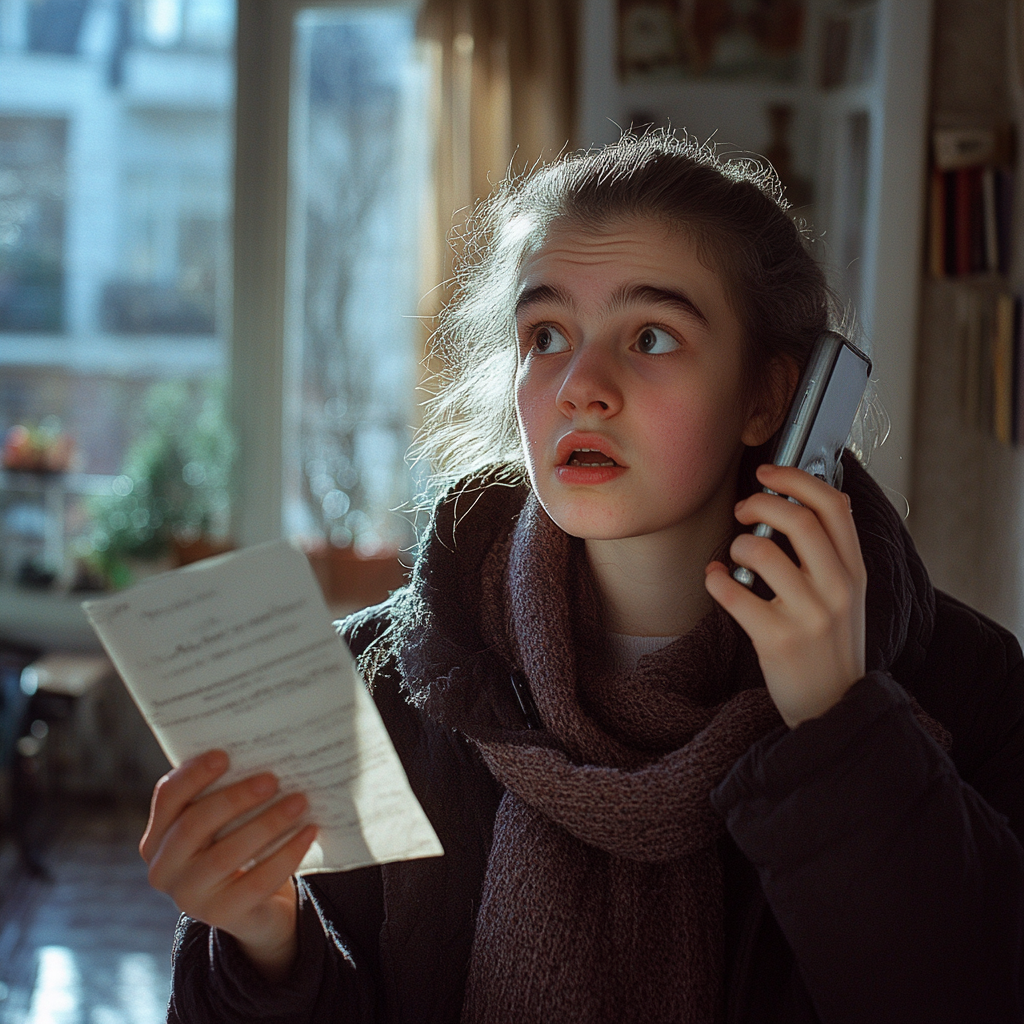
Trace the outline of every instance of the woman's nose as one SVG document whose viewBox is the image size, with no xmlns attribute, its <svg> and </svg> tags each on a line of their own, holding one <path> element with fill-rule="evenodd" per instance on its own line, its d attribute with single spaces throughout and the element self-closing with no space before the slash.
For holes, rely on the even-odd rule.
<svg viewBox="0 0 1024 1024">
<path fill-rule="evenodd" d="M 574 355 L 567 369 L 556 399 L 559 408 L 567 417 L 583 412 L 597 413 L 602 419 L 615 414 L 622 408 L 622 396 L 614 360 L 597 345 L 584 344 Z"/>
</svg>

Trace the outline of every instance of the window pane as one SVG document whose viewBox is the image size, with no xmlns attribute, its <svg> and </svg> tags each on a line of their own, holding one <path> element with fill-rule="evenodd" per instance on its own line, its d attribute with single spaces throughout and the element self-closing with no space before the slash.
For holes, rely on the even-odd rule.
<svg viewBox="0 0 1024 1024">
<path fill-rule="evenodd" d="M 430 163 L 427 109 L 427 67 L 415 38 L 415 9 L 409 6 L 305 10 L 296 20 L 296 53 L 292 111 L 289 346 L 295 381 L 286 454 L 285 522 L 288 533 L 344 546 L 353 543 L 362 554 L 397 549 L 413 539 L 408 522 L 392 511 L 410 500 L 414 488 L 404 457 L 410 442 L 421 327 L 415 317 L 420 290 L 419 232 Z"/>
<path fill-rule="evenodd" d="M 224 419 L 216 406 L 222 391 L 230 264 L 228 252 L 232 137 L 234 0 L 127 0 L 123 3 L 53 0 L 13 3 L 0 2 L 0 359 L 0 431 L 21 423 L 40 440 L 62 433 L 73 440 L 64 528 L 103 543 L 113 541 L 94 501 L 77 500 L 78 491 L 103 491 L 104 481 L 128 470 L 152 477 L 120 511 L 135 513 L 135 539 L 150 553 L 167 546 L 172 520 L 177 530 L 188 528 L 170 496 L 159 512 L 141 499 L 160 473 L 181 476 L 183 452 L 194 442 L 196 423 Z M 36 501 L 27 480 L 8 473 L 0 481 L 0 540 L 11 541 L 12 524 L 41 523 L 22 510 Z M 16 576 L 23 558 L 0 566 L 3 577 Z M 224 523 L 223 492 L 216 498 L 218 523 Z M 146 461 L 144 448 L 163 443 Z M 29 537 L 17 550 L 34 551 Z"/>
<path fill-rule="evenodd" d="M 67 120 L 61 117 L 0 116 L 0 299 L 0 331 L 60 331 L 63 326 L 63 261 Z"/>
</svg>

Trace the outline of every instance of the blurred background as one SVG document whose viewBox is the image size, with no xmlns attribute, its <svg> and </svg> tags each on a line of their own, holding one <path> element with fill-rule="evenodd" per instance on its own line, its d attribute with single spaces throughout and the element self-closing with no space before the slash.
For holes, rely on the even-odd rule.
<svg viewBox="0 0 1024 1024">
<path fill-rule="evenodd" d="M 447 0 L 309 3 L 296 0 L 0 0 L 0 771 L 0 1022 L 146 1022 L 163 1020 L 174 909 L 148 886 L 136 851 L 148 795 L 167 764 L 84 621 L 80 600 L 223 550 L 287 536 L 303 545 L 335 615 L 381 599 L 402 583 L 416 538 L 411 508 L 431 469 L 405 459 L 417 420 L 431 318 L 442 307 L 466 211 L 507 173 L 568 150 L 612 141 L 626 127 L 668 126 L 773 164 L 874 361 L 879 395 L 892 429 L 870 465 L 910 528 L 938 584 L 1018 632 L 1024 624 L 1021 451 L 1020 262 L 1015 144 L 1024 87 L 1023 0 Z"/>
</svg>

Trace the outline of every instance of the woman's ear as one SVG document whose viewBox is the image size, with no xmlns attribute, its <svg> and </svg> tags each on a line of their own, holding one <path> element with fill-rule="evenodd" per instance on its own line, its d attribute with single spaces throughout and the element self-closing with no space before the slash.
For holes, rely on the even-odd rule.
<svg viewBox="0 0 1024 1024">
<path fill-rule="evenodd" d="M 778 431 L 792 403 L 793 395 L 799 381 L 800 370 L 789 356 L 778 356 L 772 363 L 770 368 L 771 386 L 766 388 L 760 400 L 749 415 L 741 440 L 747 447 L 757 447 L 765 443 Z"/>
</svg>

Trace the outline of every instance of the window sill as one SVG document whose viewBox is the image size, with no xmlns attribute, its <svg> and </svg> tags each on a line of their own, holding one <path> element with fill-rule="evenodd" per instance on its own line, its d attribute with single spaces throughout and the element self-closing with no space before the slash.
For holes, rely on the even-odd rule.
<svg viewBox="0 0 1024 1024">
<path fill-rule="evenodd" d="M 81 608 L 81 602 L 96 594 L 72 594 L 50 591 L 35 591 L 4 584 L 0 588 L 0 636 L 5 640 L 49 651 L 100 652 L 102 648 Z"/>
</svg>

